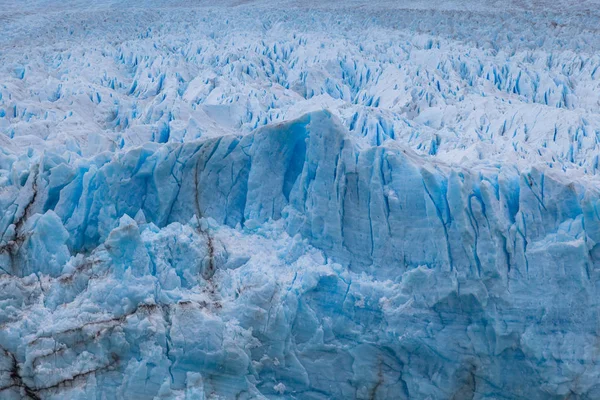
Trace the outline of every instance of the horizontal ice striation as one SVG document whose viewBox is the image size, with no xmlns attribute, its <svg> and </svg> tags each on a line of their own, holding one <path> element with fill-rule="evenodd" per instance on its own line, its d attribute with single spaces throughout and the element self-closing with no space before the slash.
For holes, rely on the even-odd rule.
<svg viewBox="0 0 600 400">
<path fill-rule="evenodd" d="M 421 155 L 395 142 L 364 148 L 331 112 L 319 111 L 242 136 L 228 135 L 183 143 L 151 143 L 125 151 L 71 159 L 52 153 L 2 157 L 3 180 L 0 253 L 2 308 L 0 391 L 8 398 L 212 398 L 474 398 L 597 398 L 600 394 L 597 340 L 598 273 L 600 266 L 600 191 L 598 186 L 545 166 L 482 165 L 466 169 Z"/>
</svg>

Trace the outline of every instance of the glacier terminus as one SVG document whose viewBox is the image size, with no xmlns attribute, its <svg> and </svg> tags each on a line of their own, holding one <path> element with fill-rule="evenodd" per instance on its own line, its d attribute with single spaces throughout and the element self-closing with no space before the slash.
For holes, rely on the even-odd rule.
<svg viewBox="0 0 600 400">
<path fill-rule="evenodd" d="M 600 0 L 373 0 L 331 0 L 115 1 L 0 0 L 0 399 L 153 399 L 309 399 L 470 399 L 600 399 Z"/>
</svg>

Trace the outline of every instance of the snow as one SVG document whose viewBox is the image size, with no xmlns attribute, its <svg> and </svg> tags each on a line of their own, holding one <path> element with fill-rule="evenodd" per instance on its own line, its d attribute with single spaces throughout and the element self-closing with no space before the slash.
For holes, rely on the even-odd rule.
<svg viewBox="0 0 600 400">
<path fill-rule="evenodd" d="M 436 5 L 421 0 L 361 2 L 226 1 L 221 4 L 155 1 L 58 3 L 42 0 L 3 4 L 0 11 L 0 397 L 44 399 L 134 398 L 147 399 L 385 399 L 600 398 L 597 339 L 600 259 L 600 40 L 593 30 L 600 20 L 597 1 L 446 1 Z"/>
</svg>

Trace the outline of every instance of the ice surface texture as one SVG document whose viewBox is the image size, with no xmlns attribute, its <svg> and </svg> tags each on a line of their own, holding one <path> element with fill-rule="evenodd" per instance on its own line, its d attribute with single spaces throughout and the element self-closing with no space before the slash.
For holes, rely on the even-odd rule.
<svg viewBox="0 0 600 400">
<path fill-rule="evenodd" d="M 41 1 L 29 4 L 30 14 L 7 10 L 0 83 L 0 397 L 10 399 L 288 399 L 495 399 L 600 398 L 599 300 L 600 264 L 600 142 L 598 37 L 584 33 L 586 24 L 600 21 L 589 1 L 561 14 L 549 5 L 545 13 L 530 13 L 528 2 L 507 13 L 484 1 L 482 11 L 451 3 L 435 11 L 422 2 L 407 2 L 407 9 L 383 2 L 357 9 L 357 4 L 288 9 L 265 2 L 217 8 L 191 8 L 149 2 L 124 11 L 105 3 L 69 10 Z"/>
</svg>

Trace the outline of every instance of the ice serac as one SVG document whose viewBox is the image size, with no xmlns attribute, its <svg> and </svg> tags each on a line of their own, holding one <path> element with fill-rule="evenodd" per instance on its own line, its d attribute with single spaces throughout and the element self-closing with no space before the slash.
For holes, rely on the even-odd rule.
<svg viewBox="0 0 600 400">
<path fill-rule="evenodd" d="M 239 137 L 230 135 L 185 143 L 151 144 L 121 152 L 71 160 L 50 152 L 26 159 L 2 159 L 9 172 L 3 195 L 2 240 L 0 389 L 6 398 L 209 398 L 216 395 L 226 398 L 560 398 L 571 395 L 589 399 L 600 396 L 597 354 L 600 251 L 600 195 L 598 189 L 543 166 L 520 169 L 513 165 L 488 165 L 466 169 L 424 156 L 394 142 L 364 147 L 329 111 L 319 111 Z"/>
<path fill-rule="evenodd" d="M 600 399 L 599 295 L 600 225 L 600 36 L 591 31 L 600 21 L 598 0 L 503 0 L 425 1 L 270 1 L 85 1 L 21 0 L 0 8 L 0 399 L 379 399 Z"/>
</svg>

